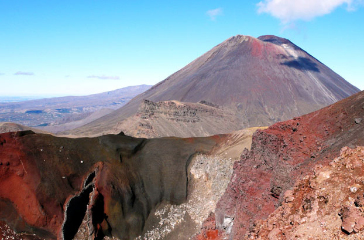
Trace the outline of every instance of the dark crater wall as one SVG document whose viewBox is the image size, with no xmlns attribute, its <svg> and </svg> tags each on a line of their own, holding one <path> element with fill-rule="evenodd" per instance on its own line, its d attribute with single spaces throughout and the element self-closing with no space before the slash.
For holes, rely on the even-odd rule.
<svg viewBox="0 0 364 240">
<path fill-rule="evenodd" d="M 0 205 L 5 207 L 0 209 L 0 221 L 4 221 L 12 228 L 18 232 L 33 233 L 42 238 L 57 238 L 72 239 L 78 231 L 78 227 L 86 216 L 89 221 L 88 229 L 95 239 L 101 239 L 105 236 L 114 236 L 121 239 L 132 239 L 142 233 L 148 215 L 154 208 L 163 202 L 181 204 L 186 200 L 188 192 L 187 167 L 193 155 L 199 152 L 209 152 L 219 139 L 219 137 L 186 139 L 171 138 L 151 139 L 138 139 L 122 135 L 107 135 L 96 138 L 85 138 L 75 139 L 54 137 L 50 135 L 38 134 L 29 131 L 6 133 L 0 135 Z"/>
</svg>

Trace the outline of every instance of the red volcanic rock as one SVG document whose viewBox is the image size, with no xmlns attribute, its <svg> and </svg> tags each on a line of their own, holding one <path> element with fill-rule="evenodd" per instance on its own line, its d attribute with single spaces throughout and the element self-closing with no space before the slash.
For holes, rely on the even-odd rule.
<svg viewBox="0 0 364 240">
<path fill-rule="evenodd" d="M 341 210 L 340 214 L 342 217 L 342 227 L 341 225 L 342 230 L 349 234 L 354 232 L 355 233 L 363 230 L 364 228 L 364 216 L 360 209 L 354 206 L 346 206 Z"/>
<path fill-rule="evenodd" d="M 246 232 L 253 228 L 256 220 L 268 217 L 284 199 L 284 192 L 292 187 L 296 180 L 312 171 L 313 167 L 319 163 L 323 165 L 327 164 L 332 157 L 338 154 L 342 146 L 351 146 L 364 145 L 363 123 L 355 124 L 355 118 L 364 117 L 364 91 L 323 109 L 291 120 L 275 124 L 265 130 L 258 130 L 253 136 L 251 151 L 243 155 L 240 161 L 235 163 L 233 176 L 227 190 L 218 203 L 215 211 L 216 225 L 220 235 L 226 236 L 230 239 L 242 239 Z M 286 201 L 291 201 L 287 192 Z M 225 224 L 230 218 L 230 225 Z"/>
<path fill-rule="evenodd" d="M 103 136 L 98 138 L 84 138 L 78 139 L 58 138 L 50 135 L 36 134 L 31 131 L 0 134 L 0 224 L 4 222 L 18 233 L 34 234 L 38 237 L 49 239 L 73 239 L 78 232 L 81 225 L 86 229 L 87 236 L 91 236 L 96 239 L 101 239 L 105 236 L 116 237 L 120 239 L 132 239 L 141 234 L 150 212 L 162 203 L 180 204 L 187 200 L 187 168 L 192 155 L 198 152 L 209 152 L 221 138 L 217 136 L 210 138 L 186 139 L 169 138 L 157 139 L 137 139 L 120 134 Z"/>
<path fill-rule="evenodd" d="M 63 153 L 64 147 L 60 145 L 56 148 L 51 142 L 44 142 L 38 145 L 40 139 L 34 138 L 35 134 L 29 130 L 28 132 L 6 133 L 0 135 L 0 204 L 7 207 L 1 208 L 1 219 L 5 220 L 9 226 L 19 232 L 23 232 L 34 233 L 43 238 L 54 238 L 60 232 L 64 218 L 64 206 L 67 199 L 76 192 L 80 190 L 83 176 L 88 170 L 89 164 L 85 163 L 85 168 L 79 168 L 76 170 L 74 166 L 67 164 L 67 158 L 63 159 Z M 51 137 L 44 135 L 48 139 Z M 77 174 L 73 173 L 77 170 Z M 29 140 L 24 142 L 25 139 Z"/>
<path fill-rule="evenodd" d="M 220 235 L 219 237 L 219 232 L 216 227 L 215 215 L 212 213 L 211 213 L 204 223 L 201 229 L 201 233 L 196 237 L 196 240 L 218 240 L 222 239 Z"/>
<path fill-rule="evenodd" d="M 244 238 L 247 239 L 280 239 L 284 240 L 293 239 L 364 239 L 364 233 L 363 195 L 364 191 L 363 185 L 364 155 L 364 147 L 360 146 L 353 149 L 346 147 L 342 148 L 338 157 L 331 161 L 329 165 L 324 166 L 320 164 L 315 166 L 314 172 L 297 181 L 292 189 L 286 192 L 285 196 L 285 200 L 280 207 L 273 212 L 267 219 L 254 222 L 253 226 Z"/>
</svg>

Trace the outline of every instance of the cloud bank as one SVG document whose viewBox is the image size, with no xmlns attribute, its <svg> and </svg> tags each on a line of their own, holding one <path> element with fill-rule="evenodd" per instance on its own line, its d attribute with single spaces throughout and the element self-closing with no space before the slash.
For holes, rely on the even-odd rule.
<svg viewBox="0 0 364 240">
<path fill-rule="evenodd" d="M 212 21 L 216 20 L 216 17 L 223 14 L 223 12 L 222 8 L 215 8 L 217 9 L 208 10 L 206 13 L 210 18 Z"/>
<path fill-rule="evenodd" d="M 30 76 L 35 74 L 32 72 L 27 72 L 19 71 L 13 74 L 16 75 L 27 75 Z"/>
<path fill-rule="evenodd" d="M 89 75 L 91 76 L 87 76 L 87 78 L 94 78 L 104 80 L 119 80 L 120 78 L 121 77 L 115 76 L 107 76 L 103 75 L 99 76 L 95 75 Z"/>
<path fill-rule="evenodd" d="M 285 24 L 298 20 L 302 20 L 307 21 L 314 19 L 316 17 L 325 15 L 330 13 L 338 7 L 346 4 L 347 10 L 354 10 L 355 6 L 364 2 L 361 0 L 263 0 L 257 4 L 258 8 L 258 13 L 267 13 L 281 20 Z"/>
</svg>

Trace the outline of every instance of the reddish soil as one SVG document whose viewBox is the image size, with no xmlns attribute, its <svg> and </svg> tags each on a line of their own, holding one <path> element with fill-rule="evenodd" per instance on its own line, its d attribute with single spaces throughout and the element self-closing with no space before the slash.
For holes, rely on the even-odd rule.
<svg viewBox="0 0 364 240">
<path fill-rule="evenodd" d="M 262 52 L 263 54 L 264 47 L 264 43 L 261 41 L 257 39 L 251 38 L 253 39 L 250 39 L 252 46 L 252 53 L 251 51 L 252 56 L 257 57 L 263 57 Z"/>
<path fill-rule="evenodd" d="M 295 119 L 275 124 L 265 130 L 259 130 L 254 134 L 251 151 L 242 155 L 241 160 L 235 163 L 233 176 L 227 189 L 217 205 L 215 213 L 216 222 L 215 228 L 219 230 L 219 236 L 227 236 L 231 239 L 242 239 L 246 232 L 254 228 L 254 221 L 266 218 L 281 204 L 285 191 L 292 187 L 296 180 L 312 171 L 313 167 L 318 163 L 324 165 L 339 154 L 340 149 L 345 146 L 354 147 L 364 144 L 363 130 L 364 108 L 364 92 L 361 92 L 330 106 Z M 228 224 L 231 218 L 233 223 Z"/>
</svg>

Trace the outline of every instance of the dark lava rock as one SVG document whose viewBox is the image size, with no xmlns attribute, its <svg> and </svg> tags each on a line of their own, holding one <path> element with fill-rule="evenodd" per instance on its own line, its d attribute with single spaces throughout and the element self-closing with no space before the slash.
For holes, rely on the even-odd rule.
<svg viewBox="0 0 364 240">
<path fill-rule="evenodd" d="M 96 239 L 100 239 L 104 236 L 116 237 L 120 239 L 132 239 L 140 235 L 150 212 L 162 203 L 181 204 L 187 200 L 187 168 L 192 156 L 198 152 L 205 153 L 210 151 L 219 140 L 218 136 L 209 138 L 187 139 L 170 138 L 154 139 L 138 139 L 123 135 L 107 135 L 96 138 L 82 138 L 76 139 L 56 137 L 44 134 L 30 134 L 30 132 L 0 134 L 0 142 L 7 142 L 0 146 L 0 158 L 2 162 L 10 164 L 0 165 L 0 220 L 5 221 L 14 231 L 35 234 L 40 238 L 53 239 L 73 239 L 85 216 L 89 223 L 90 234 Z"/>
</svg>

